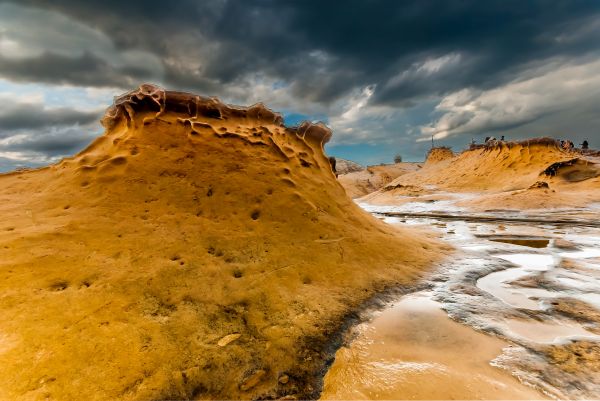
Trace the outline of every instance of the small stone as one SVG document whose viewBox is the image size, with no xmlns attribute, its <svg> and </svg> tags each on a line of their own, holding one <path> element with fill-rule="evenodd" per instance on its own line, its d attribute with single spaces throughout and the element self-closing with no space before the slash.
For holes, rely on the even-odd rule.
<svg viewBox="0 0 600 401">
<path fill-rule="evenodd" d="M 541 181 L 537 181 L 537 182 L 530 186 L 529 189 L 547 189 L 549 188 L 549 184 L 547 182 Z"/>
<path fill-rule="evenodd" d="M 285 375 L 280 376 L 278 380 L 280 384 L 287 384 L 289 381 L 289 376 L 284 374 Z"/>
<path fill-rule="evenodd" d="M 559 238 L 554 239 L 554 247 L 561 249 L 570 250 L 574 250 L 578 249 L 578 248 L 577 244 L 567 240 Z"/>
<path fill-rule="evenodd" d="M 217 344 L 219 345 L 217 346 L 223 347 L 236 340 L 241 337 L 241 334 L 237 333 L 233 333 L 235 334 L 230 334 L 220 339 Z"/>
<path fill-rule="evenodd" d="M 259 369 L 250 376 L 239 386 L 242 391 L 246 391 L 252 388 L 258 384 L 266 373 L 266 371 Z"/>
</svg>

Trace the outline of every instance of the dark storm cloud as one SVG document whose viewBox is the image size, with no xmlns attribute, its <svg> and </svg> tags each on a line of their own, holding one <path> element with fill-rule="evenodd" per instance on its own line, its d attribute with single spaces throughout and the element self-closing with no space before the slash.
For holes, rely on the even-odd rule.
<svg viewBox="0 0 600 401">
<path fill-rule="evenodd" d="M 60 126 L 83 125 L 91 123 L 99 120 L 101 113 L 94 111 L 83 111 L 67 108 L 46 109 L 40 104 L 17 103 L 12 105 L 5 105 L 0 112 L 0 139 L 3 135 L 2 132 L 26 129 L 33 129 L 45 127 Z"/>
<path fill-rule="evenodd" d="M 231 1 L 219 0 L 202 2 L 190 1 L 165 2 L 161 1 L 59 1 L 49 2 L 32 0 L 25 3 L 61 12 L 107 34 L 119 49 L 135 49 L 151 52 L 164 61 L 164 85 L 204 90 L 235 83 L 250 73 L 259 73 L 288 82 L 295 95 L 311 101 L 330 103 L 358 87 L 376 84 L 378 89 L 371 102 L 393 105 L 406 105 L 424 96 L 441 95 L 465 87 L 490 88 L 516 78 L 525 66 L 551 58 L 579 56 L 597 49 L 598 29 L 583 29 L 599 18 L 600 2 L 569 0 L 545 1 L 391 1 L 265 1 L 257 0 Z M 44 68 L 32 68 L 20 74 L 17 68 L 0 65 L 0 73 L 33 80 L 53 80 L 90 85 L 125 86 L 122 71 L 110 71 L 108 60 L 93 60 L 90 54 L 79 60 L 55 60 L 65 75 L 54 76 Z M 459 57 L 457 63 L 434 70 L 423 68 L 423 63 L 453 54 Z M 132 80 L 145 81 L 144 70 L 127 72 Z M 175 65 L 169 63 L 170 58 L 187 60 Z M 92 72 L 86 75 L 83 65 L 90 66 Z M 198 52 L 198 65 L 190 53 Z"/>
<path fill-rule="evenodd" d="M 39 103 L 15 103 L 5 105 L 0 111 L 0 171 L 7 170 L 23 166 L 39 166 L 76 152 L 82 149 L 91 142 L 98 130 L 96 124 L 102 113 L 101 111 L 90 111 L 78 110 L 64 107 L 50 109 Z M 6 103 L 6 99 L 1 99 Z"/>
<path fill-rule="evenodd" d="M 88 52 L 76 57 L 71 57 L 55 54 L 51 52 L 47 52 L 39 56 L 13 59 L 0 56 L 0 75 L 11 80 L 19 82 L 40 82 L 54 84 L 68 84 L 86 86 L 100 86 L 127 87 L 144 80 L 151 76 L 142 68 L 127 67 L 123 68 L 115 68 L 106 61 Z"/>
<path fill-rule="evenodd" d="M 44 157 L 50 157 L 70 155 L 82 149 L 91 142 L 90 136 L 82 136 L 80 130 L 66 129 L 59 129 L 49 132 L 37 132 L 23 135 L 13 138 L 5 144 L 0 145 L 0 151 L 17 152 L 23 152 L 44 155 Z"/>
<path fill-rule="evenodd" d="M 396 151 L 390 144 L 407 150 L 409 159 L 421 159 L 430 142 L 415 142 L 435 135 L 439 142 L 460 148 L 473 138 L 499 133 L 510 135 L 558 135 L 570 131 L 574 138 L 587 138 L 597 120 L 597 105 L 600 100 L 600 2 L 596 0 L 410 0 L 349 0 L 345 2 L 316 0 L 181 0 L 170 2 L 155 0 L 89 0 L 23 0 L 8 2 L 0 0 L 0 27 L 0 78 L 11 83 L 6 87 L 15 94 L 32 82 L 57 95 L 45 97 L 57 103 L 89 107 L 106 106 L 112 96 L 148 81 L 173 89 L 188 90 L 241 104 L 263 101 L 280 110 L 308 115 L 325 115 L 334 129 L 334 145 L 370 144 L 387 152 L 388 162 Z M 41 163 L 81 149 L 100 128 L 93 112 L 51 108 L 40 105 L 29 116 L 19 103 L 0 108 L 0 166 Z M 85 105 L 61 98 L 77 91 L 86 91 Z"/>
</svg>

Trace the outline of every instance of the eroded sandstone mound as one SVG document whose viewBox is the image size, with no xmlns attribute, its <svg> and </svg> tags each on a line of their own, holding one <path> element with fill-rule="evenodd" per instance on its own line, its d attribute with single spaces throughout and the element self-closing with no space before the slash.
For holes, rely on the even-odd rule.
<svg viewBox="0 0 600 401">
<path fill-rule="evenodd" d="M 416 183 L 425 183 L 455 190 L 503 190 L 527 188 L 536 181 L 542 172 L 553 162 L 571 159 L 570 155 L 559 148 L 555 141 L 531 140 L 523 142 L 497 142 L 489 146 L 484 146 L 465 151 L 455 156 L 444 159 L 433 165 L 427 164 L 420 177 L 405 177 Z"/>
<path fill-rule="evenodd" d="M 422 170 L 401 176 L 386 186 L 379 192 L 369 196 L 367 201 L 375 203 L 394 203 L 394 197 L 407 195 L 406 188 L 411 188 L 411 195 L 419 187 L 423 193 L 429 193 L 433 189 L 456 192 L 484 193 L 482 197 L 458 203 L 459 206 L 467 206 L 477 209 L 517 209 L 536 208 L 577 207 L 600 201 L 600 165 L 582 154 L 561 149 L 557 141 L 550 138 L 537 138 L 518 142 L 506 142 L 494 141 L 488 144 L 475 146 L 468 150 L 449 158 L 438 160 L 434 163 L 427 162 Z"/>
<path fill-rule="evenodd" d="M 103 121 L 107 131 L 80 154 L 43 169 L 0 174 L 0 399 L 222 399 L 290 396 L 311 397 L 318 395 L 321 377 L 332 351 L 331 345 L 347 314 L 376 292 L 390 286 L 409 284 L 439 253 L 439 246 L 427 238 L 388 227 L 357 208 L 338 185 L 322 147 L 332 134 L 326 126 L 306 123 L 295 129 L 283 127 L 281 116 L 260 104 L 245 108 L 225 105 L 217 100 L 145 85 L 116 99 Z"/>
</svg>

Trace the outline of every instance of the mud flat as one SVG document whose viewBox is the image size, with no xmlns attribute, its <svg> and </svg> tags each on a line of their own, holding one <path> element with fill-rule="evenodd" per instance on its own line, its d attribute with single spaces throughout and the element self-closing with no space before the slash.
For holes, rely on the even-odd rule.
<svg viewBox="0 0 600 401">
<path fill-rule="evenodd" d="M 409 202 L 394 206 L 360 204 L 388 223 L 432 229 L 461 252 L 427 279 L 428 290 L 400 297 L 349 333 L 325 379 L 323 399 L 449 399 L 537 399 L 544 398 L 595 399 L 600 397 L 600 274 L 600 228 L 583 224 L 554 224 L 553 219 L 573 218 L 576 213 L 565 210 L 546 214 L 545 222 L 513 221 L 505 218 L 507 212 L 488 212 L 491 221 L 435 218 L 430 215 L 451 213 L 459 217 L 470 212 L 455 205 L 461 196 L 445 195 L 446 203 L 430 202 Z M 591 207 L 581 211 L 594 216 L 598 211 Z M 520 213 L 524 219 L 536 217 Z"/>
</svg>

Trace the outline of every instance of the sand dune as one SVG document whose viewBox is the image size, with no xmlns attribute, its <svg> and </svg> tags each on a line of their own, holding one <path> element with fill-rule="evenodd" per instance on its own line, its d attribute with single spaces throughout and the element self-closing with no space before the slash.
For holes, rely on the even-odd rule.
<svg viewBox="0 0 600 401">
<path fill-rule="evenodd" d="M 445 248 L 424 236 L 386 226 L 355 206 L 336 180 L 322 147 L 332 134 L 324 125 L 306 123 L 295 129 L 285 128 L 281 116 L 260 104 L 245 108 L 225 105 L 217 100 L 145 85 L 117 99 L 103 120 L 106 132 L 81 153 L 49 167 L 0 175 L 0 399 L 220 399 L 294 396 L 304 398 L 318 395 L 323 369 L 333 350 L 329 347 L 347 314 L 377 291 L 395 285 L 409 285 Z"/>
<path fill-rule="evenodd" d="M 560 149 L 555 141 L 548 137 L 518 142 L 495 142 L 486 146 L 478 146 L 449 158 L 435 152 L 433 161 L 428 161 L 421 170 L 401 176 L 377 192 L 367 196 L 365 200 L 374 203 L 393 203 L 398 196 L 416 196 L 437 191 L 481 193 L 479 197 L 456 204 L 478 210 L 497 209 L 514 209 L 572 207 L 584 206 L 600 200 L 600 166 L 595 159 L 576 151 L 567 151 Z"/>
</svg>

